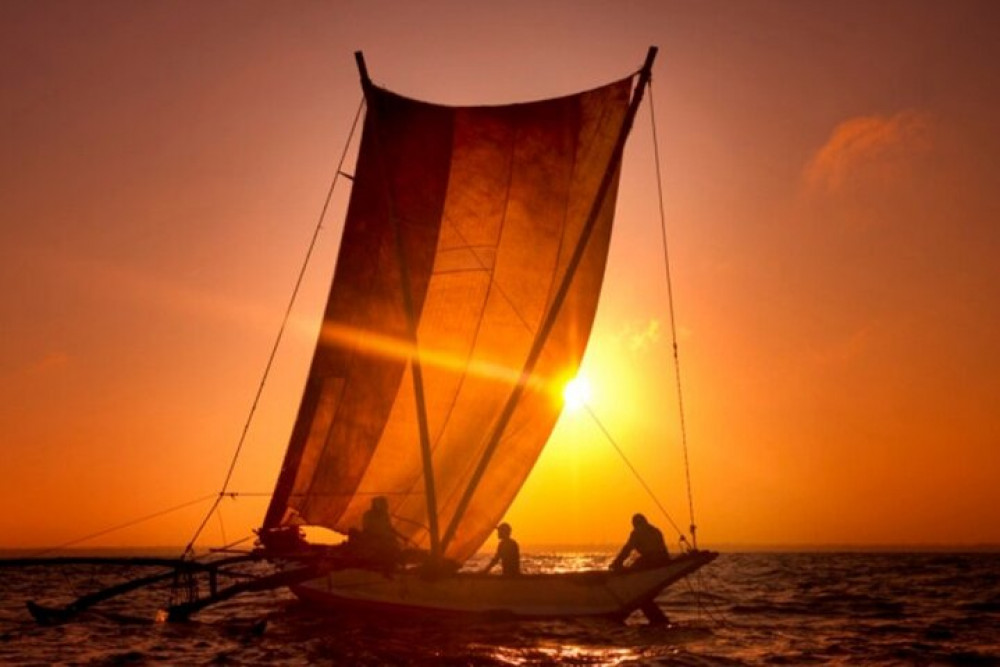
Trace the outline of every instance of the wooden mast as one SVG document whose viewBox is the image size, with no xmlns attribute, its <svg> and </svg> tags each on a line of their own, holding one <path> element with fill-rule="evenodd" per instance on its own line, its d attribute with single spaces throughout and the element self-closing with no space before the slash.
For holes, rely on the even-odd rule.
<svg viewBox="0 0 1000 667">
<path fill-rule="evenodd" d="M 645 89 L 650 79 L 652 64 L 658 50 L 656 46 L 651 46 L 641 69 L 635 92 L 628 108 L 608 166 L 600 183 L 587 219 L 562 280 L 536 336 L 522 369 L 518 381 L 510 395 L 491 433 L 485 449 L 470 480 L 442 537 L 441 547 L 442 551 L 447 548 L 498 445 L 539 358 L 568 292 L 598 218 L 606 196 L 623 155 L 625 142 L 631 128 Z"/>
</svg>

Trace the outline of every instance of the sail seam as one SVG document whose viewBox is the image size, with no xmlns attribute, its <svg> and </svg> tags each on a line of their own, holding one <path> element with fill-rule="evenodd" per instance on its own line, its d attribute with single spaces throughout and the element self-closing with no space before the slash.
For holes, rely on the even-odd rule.
<svg viewBox="0 0 1000 667">
<path fill-rule="evenodd" d="M 484 268 L 490 277 L 487 292 L 483 299 L 469 351 L 465 359 L 466 367 L 443 421 L 441 434 L 443 434 L 451 420 L 460 393 L 468 376 L 470 362 L 477 348 L 483 325 L 483 314 L 489 305 L 491 296 L 496 291 L 527 330 L 532 330 L 513 302 L 496 279 L 496 271 L 498 264 L 495 260 L 491 269 Z M 520 124 L 514 121 L 513 134 L 510 143 L 503 213 L 497 231 L 494 248 L 500 248 L 506 227 L 514 174 L 515 160 Z M 455 484 L 441 502 L 440 507 L 445 507 L 450 504 L 461 487 Z M 453 229 L 463 241 L 467 240 L 456 225 L 452 224 Z M 470 465 L 475 461 L 475 457 L 469 457 Z M 467 246 L 480 261 L 472 247 Z"/>
<path fill-rule="evenodd" d="M 568 237 L 569 233 L 568 226 L 569 212 L 572 196 L 572 191 L 579 161 L 579 153 L 582 143 L 581 139 L 582 125 L 580 117 L 580 105 L 576 103 L 573 107 L 575 125 L 573 137 L 572 161 L 570 165 L 564 196 L 562 216 L 561 234 L 558 248 L 554 255 L 553 263 L 558 267 L 560 257 L 568 244 Z M 546 305 L 551 306 L 552 302 L 558 292 L 558 286 L 567 275 L 559 276 L 556 270 L 552 270 L 550 280 Z M 484 455 L 489 444 L 487 440 L 482 450 L 477 452 L 475 457 L 470 457 L 469 465 L 466 470 L 474 469 L 478 457 Z M 511 430 L 508 426 L 500 438 L 500 442 L 508 441 L 517 435 L 518 430 Z M 534 335 L 538 332 L 533 329 L 522 319 L 527 330 Z M 601 119 L 603 119 L 607 108 L 602 106 Z M 493 524 L 502 517 L 495 515 Z M 544 347 L 539 359 L 545 356 Z M 497 421 L 493 423 L 490 428 L 496 428 Z M 527 427 L 522 425 L 521 430 Z M 554 289 L 556 294 L 552 294 Z"/>
<path fill-rule="evenodd" d="M 510 158 L 507 162 L 507 184 L 504 200 L 503 216 L 496 237 L 496 248 L 503 245 L 504 234 L 507 230 L 507 217 L 510 212 L 510 194 L 513 189 L 514 173 L 519 136 L 521 132 L 521 124 L 518 116 L 514 116 L 514 134 L 510 142 Z M 498 293 L 527 332 L 534 334 L 534 330 L 518 309 L 514 302 L 500 284 L 496 277 L 497 262 L 493 262 L 493 269 L 489 271 L 491 278 L 483 303 L 483 312 L 489 305 L 491 296 L 494 292 Z M 476 461 L 482 451 L 477 451 L 475 456 L 469 456 L 467 463 L 458 479 L 465 479 L 471 471 L 475 471 Z M 448 493 L 447 497 L 441 505 L 446 508 L 462 490 L 461 485 L 455 484 Z M 469 353 L 476 348 L 482 331 L 483 319 L 481 316 L 473 338 L 473 343 Z M 455 405 L 454 400 L 448 411 L 447 421 L 451 419 Z M 463 385 L 468 372 L 468 367 L 462 379 Z M 516 110 L 511 112 L 518 115 L 521 110 Z M 484 443 L 484 451 L 488 443 Z"/>
</svg>

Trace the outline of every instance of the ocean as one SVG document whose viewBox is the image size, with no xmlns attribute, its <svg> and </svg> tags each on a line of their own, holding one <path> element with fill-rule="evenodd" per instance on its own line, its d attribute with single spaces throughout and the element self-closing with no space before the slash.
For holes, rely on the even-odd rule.
<svg viewBox="0 0 1000 667">
<path fill-rule="evenodd" d="M 153 620 L 167 593 L 163 588 L 129 594 L 124 601 L 103 603 L 69 623 L 48 627 L 37 626 L 26 611 L 25 600 L 59 604 L 118 579 L 123 571 L 103 565 L 0 568 L 0 664 L 13 665 L 542 665 L 557 664 L 580 665 L 1000 665 L 1000 554 L 990 553 L 724 553 L 701 573 L 663 593 L 658 601 L 671 620 L 668 625 L 650 626 L 637 614 L 622 623 L 605 620 L 514 621 L 406 619 L 319 613 L 295 600 L 287 591 L 259 593 L 233 599 L 201 613 L 186 623 L 158 623 Z M 524 554 L 525 571 L 552 571 L 601 566 L 610 559 L 607 553 Z"/>
</svg>

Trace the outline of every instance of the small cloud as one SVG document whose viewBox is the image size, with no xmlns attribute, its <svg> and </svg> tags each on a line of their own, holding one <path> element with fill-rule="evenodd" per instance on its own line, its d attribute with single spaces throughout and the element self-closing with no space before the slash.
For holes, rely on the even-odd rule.
<svg viewBox="0 0 1000 667">
<path fill-rule="evenodd" d="M 906 110 L 890 116 L 881 115 L 861 116 L 843 121 L 835 127 L 830 137 L 807 164 L 803 173 L 803 184 L 810 193 L 834 194 L 857 182 L 875 181 L 884 185 L 892 184 L 905 176 L 908 165 L 916 158 L 929 152 L 933 145 L 932 120 L 928 114 L 914 110 Z"/>
<path fill-rule="evenodd" d="M 660 335 L 661 325 L 658 319 L 651 319 L 644 323 L 631 322 L 626 324 L 621 332 L 615 337 L 621 342 L 633 353 L 640 353 L 658 342 Z"/>
</svg>

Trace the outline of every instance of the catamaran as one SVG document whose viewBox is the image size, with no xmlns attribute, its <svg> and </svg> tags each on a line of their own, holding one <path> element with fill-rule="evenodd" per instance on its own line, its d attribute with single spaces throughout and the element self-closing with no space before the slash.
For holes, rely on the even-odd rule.
<svg viewBox="0 0 1000 667">
<path fill-rule="evenodd" d="M 577 373 L 592 328 L 605 271 L 625 142 L 651 75 L 655 46 L 638 72 L 602 87 L 558 98 L 498 106 L 444 106 L 407 98 L 372 83 L 361 53 L 357 54 L 366 112 L 338 259 L 309 373 L 281 470 L 253 552 L 206 562 L 187 559 L 171 564 L 172 570 L 100 591 L 59 609 L 28 603 L 37 619 L 56 622 L 102 600 L 170 576 L 206 577 L 208 595 L 193 594 L 165 610 L 167 618 L 181 618 L 240 592 L 287 586 L 300 598 L 329 607 L 361 607 L 380 611 L 502 614 L 518 617 L 623 616 L 648 605 L 662 590 L 712 561 L 718 554 L 697 549 L 693 523 L 689 549 L 654 568 L 499 576 L 457 570 L 482 546 L 510 506 L 548 440 L 562 408 L 552 391 Z M 367 563 L 349 548 L 309 545 L 299 528 L 317 525 L 348 536 L 375 497 L 387 498 L 394 527 L 419 555 L 409 566 Z M 272 572 L 219 584 L 235 567 L 248 562 L 272 563 Z"/>
</svg>

